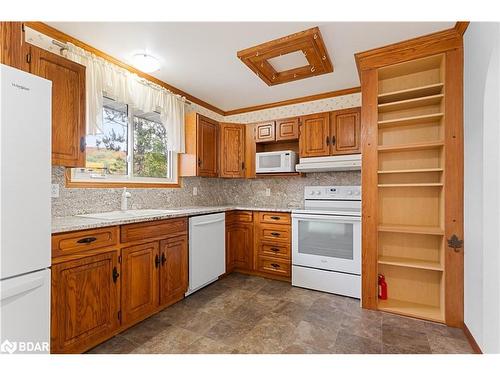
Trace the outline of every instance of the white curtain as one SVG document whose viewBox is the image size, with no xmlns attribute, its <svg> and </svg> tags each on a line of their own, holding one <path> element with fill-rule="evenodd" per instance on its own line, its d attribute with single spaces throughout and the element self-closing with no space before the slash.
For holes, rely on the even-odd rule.
<svg viewBox="0 0 500 375">
<path fill-rule="evenodd" d="M 87 51 L 68 42 L 68 48 L 65 53 L 66 57 L 86 67 L 86 104 L 87 134 L 97 134 L 102 133 L 102 118 L 103 94 L 119 102 L 125 103 L 143 112 L 159 111 L 161 120 L 166 129 L 167 137 L 167 146 L 169 150 L 179 153 L 185 152 L 184 128 L 184 115 L 185 99 L 172 93 L 166 89 L 142 78 L 99 57 L 94 55 Z"/>
</svg>

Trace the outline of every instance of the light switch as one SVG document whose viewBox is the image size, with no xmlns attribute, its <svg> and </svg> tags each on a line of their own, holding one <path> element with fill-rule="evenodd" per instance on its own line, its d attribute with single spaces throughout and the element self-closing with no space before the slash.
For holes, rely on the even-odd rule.
<svg viewBox="0 0 500 375">
<path fill-rule="evenodd" d="M 197 187 L 193 187 L 193 196 L 197 196 L 198 195 L 198 191 Z"/>
<path fill-rule="evenodd" d="M 271 190 L 270 188 L 266 188 L 265 193 L 265 195 L 269 197 L 270 195 L 271 197 Z"/>
<path fill-rule="evenodd" d="M 58 198 L 59 196 L 59 184 L 51 184 L 51 197 L 54 198 Z"/>
</svg>

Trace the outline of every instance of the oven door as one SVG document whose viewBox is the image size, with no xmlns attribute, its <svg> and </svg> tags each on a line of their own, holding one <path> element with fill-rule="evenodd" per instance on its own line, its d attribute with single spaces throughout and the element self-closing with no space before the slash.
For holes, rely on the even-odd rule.
<svg viewBox="0 0 500 375">
<path fill-rule="evenodd" d="M 304 214 L 292 214 L 292 263 L 296 265 L 326 270 L 336 271 L 359 275 L 361 274 L 361 217 Z"/>
</svg>

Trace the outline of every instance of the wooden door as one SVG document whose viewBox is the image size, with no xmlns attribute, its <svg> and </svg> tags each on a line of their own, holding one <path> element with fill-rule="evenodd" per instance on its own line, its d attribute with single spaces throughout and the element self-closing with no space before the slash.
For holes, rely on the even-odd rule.
<svg viewBox="0 0 500 375">
<path fill-rule="evenodd" d="M 272 142 L 276 140 L 275 133 L 275 122 L 273 121 L 267 121 L 269 122 L 260 123 L 255 125 L 255 142 L 257 143 L 268 142 Z"/>
<path fill-rule="evenodd" d="M 155 310 L 158 305 L 158 277 L 160 262 L 158 241 L 146 244 L 138 245 L 122 249 L 122 323 L 125 324 L 140 320 Z"/>
<path fill-rule="evenodd" d="M 120 291 L 119 267 L 117 261 L 117 251 L 110 251 L 101 254 L 80 259 L 57 264 L 52 267 L 51 324 L 51 353 L 80 353 L 97 344 L 113 332 L 118 326 L 119 322 L 118 318 Z"/>
<path fill-rule="evenodd" d="M 245 124 L 237 124 L 221 123 L 219 128 L 220 132 L 220 148 L 221 152 L 220 159 L 220 177 L 239 178 L 245 177 Z"/>
<path fill-rule="evenodd" d="M 0 63 L 14 67 L 25 71 L 29 71 L 29 64 L 27 58 L 29 51 L 29 46 L 25 41 L 24 27 L 22 22 L 0 22 Z"/>
<path fill-rule="evenodd" d="M 231 264 L 231 268 L 246 270 L 253 270 L 253 224 L 246 223 L 234 222 L 226 226 L 226 240 L 228 249 L 230 254 Z"/>
<path fill-rule="evenodd" d="M 319 113 L 302 117 L 301 120 L 299 144 L 300 154 L 301 157 L 328 156 L 330 153 L 330 136 L 329 113 Z"/>
<path fill-rule="evenodd" d="M 197 164 L 197 175 L 204 177 L 217 177 L 218 173 L 218 126 L 217 122 L 200 115 L 198 115 L 197 130 L 197 153 L 198 157 Z"/>
<path fill-rule="evenodd" d="M 70 167 L 85 167 L 85 67 L 48 51 L 32 46 L 31 51 L 31 73 L 52 81 L 52 164 Z"/>
<path fill-rule="evenodd" d="M 346 154 L 351 154 L 360 153 L 361 141 L 360 133 L 361 115 L 361 111 L 360 106 L 356 108 L 351 108 L 343 110 L 335 111 L 331 113 L 331 138 L 330 142 L 331 146 L 331 155 Z"/>
<path fill-rule="evenodd" d="M 282 119 L 276 121 L 276 141 L 295 140 L 299 138 L 299 117 L 294 117 L 296 118 Z"/>
<path fill-rule="evenodd" d="M 183 298 L 184 294 L 188 288 L 188 254 L 187 237 L 185 235 L 177 237 L 171 238 L 160 242 L 160 257 L 161 261 L 160 274 L 160 305 L 165 306 L 175 302 Z"/>
</svg>

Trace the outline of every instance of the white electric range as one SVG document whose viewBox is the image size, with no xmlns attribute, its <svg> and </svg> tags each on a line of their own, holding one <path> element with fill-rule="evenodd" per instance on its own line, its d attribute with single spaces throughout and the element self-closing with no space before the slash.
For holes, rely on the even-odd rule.
<svg viewBox="0 0 500 375">
<path fill-rule="evenodd" d="M 361 186 L 307 186 L 304 192 L 304 209 L 297 209 L 292 212 L 292 285 L 312 289 L 358 298 L 361 294 Z"/>
</svg>

